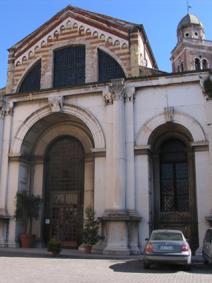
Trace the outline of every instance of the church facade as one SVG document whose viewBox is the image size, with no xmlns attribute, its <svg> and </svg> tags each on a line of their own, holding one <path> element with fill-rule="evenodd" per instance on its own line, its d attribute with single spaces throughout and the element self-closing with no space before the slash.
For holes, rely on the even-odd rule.
<svg viewBox="0 0 212 283">
<path fill-rule="evenodd" d="M 212 199 L 211 176 L 212 165 L 211 94 L 209 69 L 212 63 L 212 42 L 204 40 L 204 29 L 197 17 L 187 14 L 178 25 L 178 42 L 172 53 L 173 73 L 169 74 L 159 70 L 143 26 L 68 6 L 38 29 L 9 49 L 8 70 L 8 78 L 6 88 L 1 90 L 0 149 L 0 241 L 8 246 L 15 246 L 24 227 L 14 218 L 16 192 L 26 190 L 43 198 L 39 220 L 33 222 L 33 234 L 44 244 L 52 237 L 57 238 L 63 242 L 64 247 L 78 248 L 82 242 L 82 230 L 86 207 L 92 207 L 101 221 L 101 232 L 104 239 L 95 247 L 97 251 L 106 254 L 138 254 L 142 252 L 145 241 L 152 229 L 161 228 L 181 229 L 190 240 L 193 251 L 197 251 L 201 246 L 205 231 L 211 222 Z"/>
</svg>

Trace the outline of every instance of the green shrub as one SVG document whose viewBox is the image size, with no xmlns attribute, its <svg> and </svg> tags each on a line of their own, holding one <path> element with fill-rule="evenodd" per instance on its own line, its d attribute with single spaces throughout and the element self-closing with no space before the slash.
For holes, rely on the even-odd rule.
<svg viewBox="0 0 212 283">
<path fill-rule="evenodd" d="M 51 252 L 52 252 L 53 255 L 57 255 L 60 254 L 62 247 L 62 245 L 60 241 L 55 239 L 50 239 L 47 245 L 47 250 Z"/>
<path fill-rule="evenodd" d="M 101 238 L 99 235 L 99 228 L 100 224 L 98 220 L 99 219 L 96 219 L 94 210 L 91 208 L 87 208 L 85 212 L 86 212 L 86 216 L 83 231 L 83 243 L 86 244 L 91 245 L 95 245 Z"/>
</svg>

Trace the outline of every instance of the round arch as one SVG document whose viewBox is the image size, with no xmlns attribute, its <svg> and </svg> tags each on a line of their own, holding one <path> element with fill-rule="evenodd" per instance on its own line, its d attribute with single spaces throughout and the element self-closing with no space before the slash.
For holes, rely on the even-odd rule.
<svg viewBox="0 0 212 283">
<path fill-rule="evenodd" d="M 101 126 L 97 119 L 87 110 L 86 110 L 81 107 L 76 106 L 72 105 L 64 104 L 62 113 L 68 114 L 72 116 L 77 118 L 85 124 L 91 133 L 94 143 L 94 147 L 97 149 L 105 149 L 105 144 L 106 146 L 104 134 Z M 21 149 L 24 139 L 26 135 L 29 131 L 35 124 L 37 122 L 43 118 L 44 118 L 52 114 L 51 110 L 49 106 L 46 106 L 32 113 L 21 125 L 17 131 L 13 140 L 11 148 L 11 154 L 14 155 L 20 155 L 21 153 Z"/>
<path fill-rule="evenodd" d="M 184 127 L 190 134 L 194 143 L 203 142 L 207 141 L 207 138 L 203 128 L 197 120 L 191 116 L 187 114 L 178 112 L 175 112 L 173 119 L 171 123 L 178 124 Z M 150 119 L 141 127 L 136 136 L 136 146 L 144 145 L 148 145 L 149 143 L 149 139 L 151 135 L 155 130 L 158 127 L 167 123 L 167 121 L 164 113 L 161 113 L 157 115 Z"/>
</svg>

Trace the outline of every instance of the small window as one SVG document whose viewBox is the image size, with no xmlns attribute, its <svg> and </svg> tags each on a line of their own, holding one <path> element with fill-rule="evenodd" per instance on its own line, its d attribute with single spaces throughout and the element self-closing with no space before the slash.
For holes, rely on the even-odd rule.
<svg viewBox="0 0 212 283">
<path fill-rule="evenodd" d="M 41 61 L 38 61 L 38 62 L 34 64 L 27 74 L 22 82 L 20 87 L 19 89 L 19 93 L 25 93 L 29 92 L 38 91 L 40 90 L 41 70 Z"/>
<path fill-rule="evenodd" d="M 198 32 L 195 32 L 195 36 L 198 37 L 199 36 Z"/>
<path fill-rule="evenodd" d="M 125 78 L 125 75 L 121 67 L 116 60 L 109 55 L 105 52 L 99 49 L 98 52 L 99 71 L 99 82 L 106 82 L 112 80 L 110 79 Z"/>
<path fill-rule="evenodd" d="M 189 33 L 185 33 L 185 37 L 189 37 Z"/>
</svg>

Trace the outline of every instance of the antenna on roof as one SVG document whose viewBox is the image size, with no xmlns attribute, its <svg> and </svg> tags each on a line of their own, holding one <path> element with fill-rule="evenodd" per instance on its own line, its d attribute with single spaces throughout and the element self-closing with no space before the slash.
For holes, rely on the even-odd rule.
<svg viewBox="0 0 212 283">
<path fill-rule="evenodd" d="M 187 3 L 187 13 L 189 14 L 190 11 L 192 7 L 189 2 L 188 0 Z"/>
</svg>

